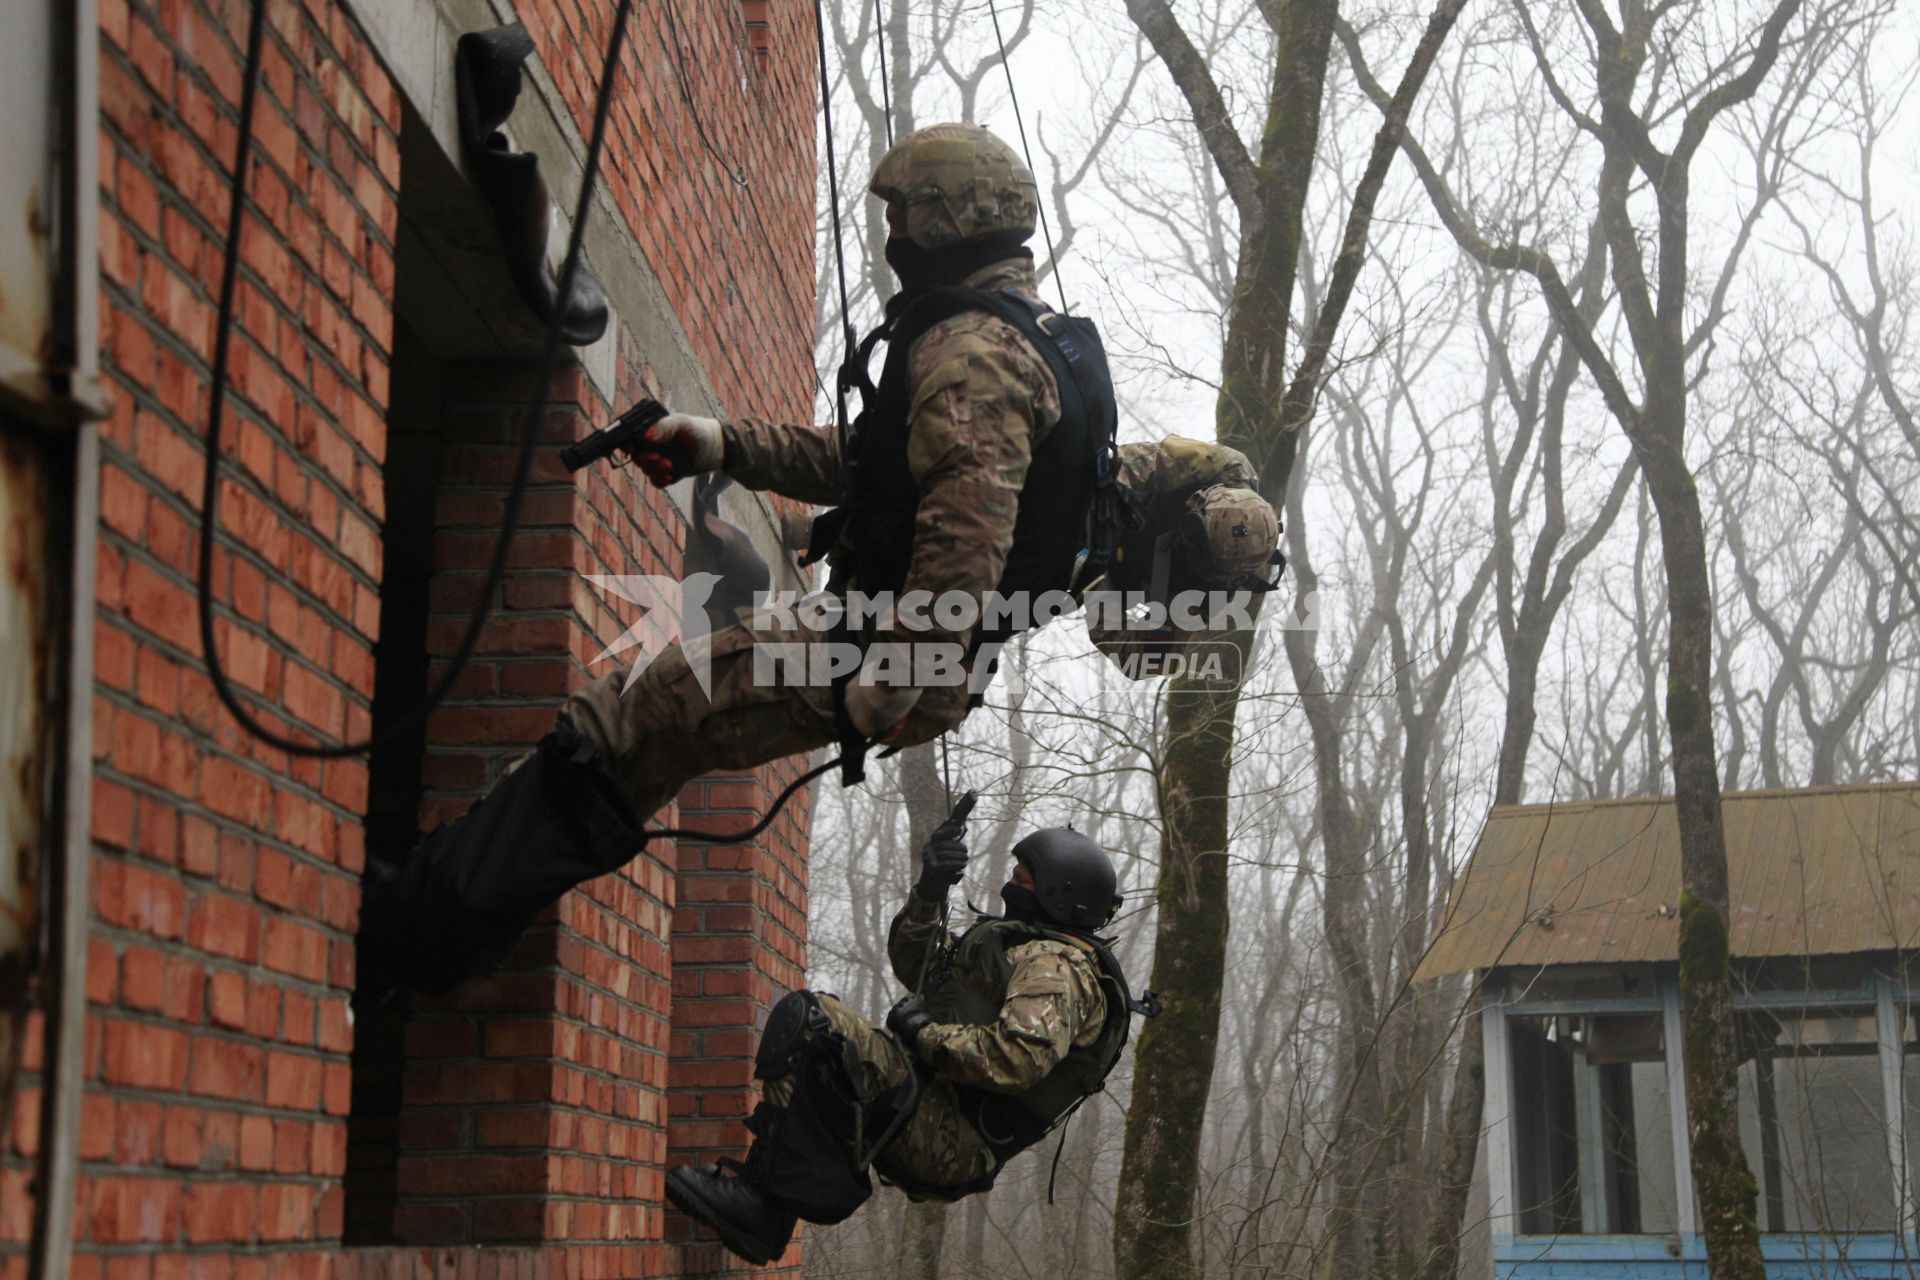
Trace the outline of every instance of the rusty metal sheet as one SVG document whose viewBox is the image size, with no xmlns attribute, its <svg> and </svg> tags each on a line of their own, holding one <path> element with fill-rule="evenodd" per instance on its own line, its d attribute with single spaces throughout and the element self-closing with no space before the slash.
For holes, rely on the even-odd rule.
<svg viewBox="0 0 1920 1280">
<path fill-rule="evenodd" d="M 44 865 L 47 761 L 49 630 L 47 473 L 38 442 L 28 435 L 0 428 L 0 1087 L 5 1084 L 15 1063 L 15 1037 L 38 930 L 38 909 Z"/>
<path fill-rule="evenodd" d="M 59 6 L 33 3 L 8 6 L 5 38 L 0 40 L 0 143 L 0 382 L 23 398 L 36 399 L 45 394 L 43 373 L 52 357 L 54 300 L 58 261 L 53 243 L 52 220 L 58 177 L 53 148 L 57 130 L 53 69 L 58 66 L 53 18 Z"/>
<path fill-rule="evenodd" d="M 1677 819 L 1670 797 L 1494 808 L 1417 975 L 1420 979 L 1505 965 L 1676 961 L 1680 875 Z M 1920 939 L 1920 782 L 1729 793 L 1724 797 L 1733 954 L 1744 957 L 1829 955 L 1909 949 Z"/>
</svg>

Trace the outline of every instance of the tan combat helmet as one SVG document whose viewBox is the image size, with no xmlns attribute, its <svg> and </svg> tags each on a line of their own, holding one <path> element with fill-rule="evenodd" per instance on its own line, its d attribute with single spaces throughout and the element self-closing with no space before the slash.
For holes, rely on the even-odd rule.
<svg viewBox="0 0 1920 1280">
<path fill-rule="evenodd" d="M 926 251 L 991 232 L 1017 231 L 1022 241 L 1034 233 L 1037 215 L 1037 185 L 1033 174 L 1013 148 L 982 126 L 948 122 L 917 130 L 896 144 L 881 160 L 868 187 L 872 195 L 905 208 L 906 220 L 905 238 Z"/>
<path fill-rule="evenodd" d="M 1250 488 L 1220 484 L 1201 489 L 1190 495 L 1182 521 L 1182 542 L 1205 561 L 1207 578 L 1211 583 L 1232 584 L 1250 575 L 1264 577 L 1278 547 L 1279 523 L 1270 504 Z"/>
</svg>

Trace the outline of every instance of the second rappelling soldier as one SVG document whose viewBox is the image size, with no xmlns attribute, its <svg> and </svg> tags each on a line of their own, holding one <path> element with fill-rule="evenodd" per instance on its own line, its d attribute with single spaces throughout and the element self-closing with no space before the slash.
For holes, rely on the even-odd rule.
<svg viewBox="0 0 1920 1280">
<path fill-rule="evenodd" d="M 1002 916 L 982 916 L 956 939 L 944 930 L 947 893 L 963 874 L 967 855 L 963 823 L 949 819 L 923 848 L 920 880 L 890 929 L 888 955 L 895 975 L 908 990 L 879 1027 L 830 995 L 803 990 L 789 993 L 772 1010 L 755 1060 L 765 1097 L 748 1124 L 756 1137 L 744 1160 L 678 1167 L 668 1173 L 667 1196 L 744 1260 L 765 1265 L 785 1251 L 797 1220 L 829 1224 L 849 1217 L 873 1192 L 869 1168 L 913 1198 L 952 1201 L 990 1189 L 1006 1162 L 1039 1142 L 1103 1085 L 1127 1043 L 1132 1014 L 1158 1011 L 1153 992 L 1135 999 L 1101 929 L 1120 904 L 1113 861 L 1099 843 L 1069 828 L 1037 829 L 1015 845 Z"/>
</svg>

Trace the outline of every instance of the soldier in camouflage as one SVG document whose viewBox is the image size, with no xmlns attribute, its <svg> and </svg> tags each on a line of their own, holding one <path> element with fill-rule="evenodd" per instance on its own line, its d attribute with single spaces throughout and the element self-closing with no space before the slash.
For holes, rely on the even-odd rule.
<svg viewBox="0 0 1920 1280">
<path fill-rule="evenodd" d="M 889 303 L 887 363 L 846 458 L 834 428 L 668 414 L 633 458 L 657 485 L 720 469 L 739 483 L 814 504 L 843 501 L 823 522 L 833 536 L 831 587 L 841 593 L 981 597 L 995 590 L 1036 596 L 1070 587 L 1091 520 L 1098 427 L 1111 429 L 1114 405 L 1097 336 L 1085 321 L 1051 314 L 1039 301 L 1030 249 L 1037 208 L 1034 178 L 1007 144 L 977 126 L 945 124 L 912 133 L 881 160 L 869 189 L 886 203 L 889 259 L 903 287 Z M 569 695 L 548 738 L 469 812 L 402 857 L 373 850 L 363 899 L 362 966 L 389 984 L 444 991 L 506 951 L 528 920 L 574 885 L 624 865 L 643 841 L 642 824 L 695 776 L 751 768 L 839 741 L 926 742 L 965 717 L 983 644 L 984 628 L 951 626 L 934 610 L 910 637 L 885 616 L 844 631 L 824 627 L 804 610 L 768 612 L 706 636 L 693 653 L 671 644 L 634 678 L 615 671 Z M 864 655 L 858 672 L 834 685 L 767 678 L 766 653 L 815 650 L 836 641 Z M 1152 487 L 1218 463 L 1213 447 L 1185 441 L 1142 466 L 1140 483 Z M 921 682 L 900 651 L 925 645 L 963 654 L 961 678 Z M 1069 369 L 1053 335 L 1082 324 L 1078 363 Z"/>
<path fill-rule="evenodd" d="M 615 671 L 569 695 L 552 734 L 465 817 L 440 829 L 404 858 L 376 857 L 368 875 L 361 959 L 394 982 L 425 990 L 444 989 L 503 951 L 526 920 L 573 885 L 623 865 L 642 843 L 641 825 L 693 778 L 712 771 L 747 769 L 857 735 L 903 745 L 929 740 L 965 717 L 970 691 L 965 680 L 920 687 L 891 677 L 879 661 L 898 649 L 884 619 L 850 635 L 817 628 L 804 610 L 719 629 L 693 654 L 669 645 L 634 679 Z M 1062 469 L 1090 476 L 1093 456 L 1058 459 L 1039 475 L 1033 461 L 1064 417 L 1059 379 L 1028 333 L 986 310 L 961 309 L 890 349 L 877 400 L 863 416 L 861 438 L 897 454 L 903 471 L 864 504 L 903 514 L 896 537 L 873 531 L 855 548 L 861 522 L 853 519 L 835 551 L 835 583 L 840 590 L 984 594 L 1000 581 L 1014 547 L 1020 496 L 1029 482 L 1058 486 Z M 932 291 L 958 285 L 1041 312 L 1030 248 L 1038 204 L 1033 175 L 1005 142 L 975 125 L 947 124 L 916 131 L 882 158 L 869 189 L 886 204 L 889 260 L 903 288 L 888 304 L 890 317 Z M 743 485 L 819 505 L 847 499 L 851 468 L 835 428 L 671 414 L 656 424 L 634 460 L 658 486 L 719 469 Z M 858 645 L 874 662 L 839 687 L 765 679 L 754 655 L 766 645 L 812 646 L 838 639 Z M 899 582 L 865 571 L 881 543 L 897 543 L 905 555 Z M 937 625 L 912 640 L 971 647 L 971 635 Z"/>
<path fill-rule="evenodd" d="M 1046 358 L 1009 322 L 981 310 L 965 310 L 937 322 L 912 340 L 905 355 L 904 423 L 867 422 L 866 433 L 903 435 L 907 480 L 912 489 L 911 555 L 903 583 L 864 582 L 851 548 L 836 547 L 836 586 L 844 590 L 982 594 L 997 586 L 1013 546 L 1019 502 L 1035 451 L 1061 420 L 1061 393 Z M 751 766 L 834 741 L 837 735 L 832 689 L 815 686 L 749 690 L 732 669 L 751 666 L 753 645 L 819 642 L 802 624 L 761 620 L 751 630 L 714 638 L 714 697 L 694 686 L 681 664 L 654 665 L 626 695 L 620 676 L 605 677 L 570 697 L 564 716 L 602 747 L 627 779 L 643 786 L 636 805 L 645 813 L 708 768 Z M 914 132 L 882 158 L 868 189 L 887 204 L 888 258 L 903 286 L 888 308 L 895 313 L 913 296 L 946 285 L 1014 294 L 1039 307 L 1032 252 L 1024 246 L 1036 227 L 1037 190 L 1031 173 L 1007 144 L 979 126 L 945 123 Z M 696 471 L 719 469 L 742 485 L 818 505 L 839 503 L 848 493 L 847 461 L 833 426 L 786 425 L 745 417 L 721 421 L 672 413 L 649 433 L 658 447 L 635 458 L 655 483 L 668 484 Z M 925 741 L 956 725 L 966 714 L 969 691 L 964 682 L 922 687 L 885 680 L 869 670 L 844 688 L 845 714 L 859 733 L 903 746 Z M 913 635 L 916 642 L 968 645 L 972 636 L 937 624 Z M 870 646 L 874 633 L 852 638 Z"/>
<path fill-rule="evenodd" d="M 1125 627 L 1096 607 L 1088 610 L 1087 627 L 1092 643 L 1122 671 L 1135 679 L 1166 672 L 1166 664 L 1137 662 L 1142 654 L 1161 659 L 1222 639 L 1225 633 L 1208 624 L 1197 629 L 1180 625 L 1185 616 L 1164 608 L 1180 592 L 1210 593 L 1213 599 L 1270 590 L 1269 568 L 1278 562 L 1279 523 L 1272 507 L 1257 493 L 1258 475 L 1244 453 L 1224 445 L 1171 435 L 1159 441 L 1121 445 L 1119 452 L 1119 479 L 1144 517 L 1140 526 L 1122 537 L 1107 573 L 1086 588 L 1140 598 L 1160 608 L 1160 615 L 1142 626 L 1137 608 Z M 1204 621 L 1215 623 L 1211 610 Z"/>
<path fill-rule="evenodd" d="M 1016 846 L 1004 917 L 983 918 L 958 938 L 945 932 L 945 900 L 966 865 L 964 827 L 950 819 L 923 849 L 921 879 L 889 932 L 889 960 L 909 992 L 877 1027 L 831 996 L 795 991 L 774 1008 L 755 1064 L 766 1093 L 750 1124 L 757 1137 L 744 1162 L 675 1168 L 668 1176 L 668 1196 L 749 1263 L 766 1264 L 784 1252 L 797 1219 L 833 1223 L 851 1214 L 872 1193 L 868 1167 L 915 1199 L 954 1200 L 990 1187 L 1007 1159 L 1039 1141 L 1102 1083 L 1121 1053 L 1135 1002 L 1104 941 L 1094 934 L 1119 903 L 1111 860 L 1095 842 L 1066 828 L 1035 831 Z"/>
</svg>

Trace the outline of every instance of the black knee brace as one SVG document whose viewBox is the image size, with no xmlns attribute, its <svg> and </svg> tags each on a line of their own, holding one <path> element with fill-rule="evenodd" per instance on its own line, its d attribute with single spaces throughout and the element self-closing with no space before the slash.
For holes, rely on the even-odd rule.
<svg viewBox="0 0 1920 1280">
<path fill-rule="evenodd" d="M 771 1010 L 755 1057 L 755 1077 L 764 1080 L 778 1079 L 793 1074 L 812 1042 L 830 1034 L 830 1023 L 816 993 L 802 989 L 787 993 Z"/>
<path fill-rule="evenodd" d="M 755 1077 L 765 1080 L 793 1079 L 793 1095 L 785 1107 L 762 1101 L 747 1124 L 756 1137 L 742 1173 L 781 1207 L 810 1222 L 829 1224 L 844 1220 L 872 1195 L 872 1181 L 861 1164 L 869 1099 L 862 1082 L 861 1062 L 851 1041 L 833 1031 L 816 994 L 803 990 L 789 993 L 773 1008 L 755 1060 Z"/>
</svg>

